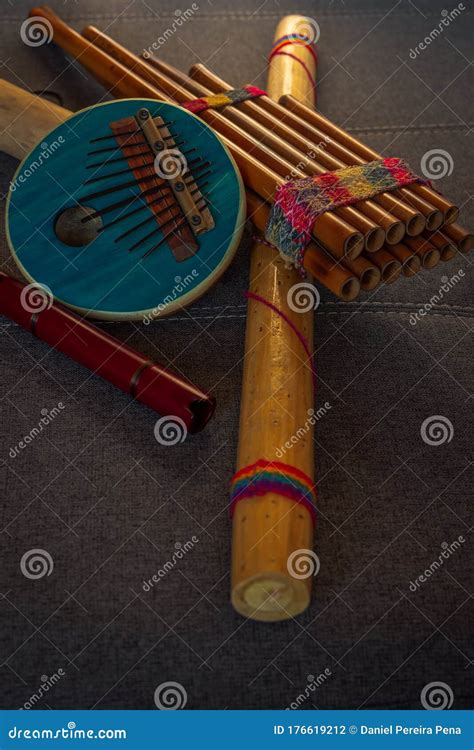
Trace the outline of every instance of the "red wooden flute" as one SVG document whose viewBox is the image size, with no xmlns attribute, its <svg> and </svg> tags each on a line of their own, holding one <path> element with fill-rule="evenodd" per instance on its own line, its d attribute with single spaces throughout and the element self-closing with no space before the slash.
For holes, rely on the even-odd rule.
<svg viewBox="0 0 474 750">
<path fill-rule="evenodd" d="M 175 417 L 183 421 L 190 434 L 202 429 L 212 416 L 215 409 L 215 398 L 145 357 L 141 354 L 53 301 L 51 295 L 39 285 L 27 285 L 0 272 L 0 313 L 17 323 L 54 348 L 60 351 L 164 416 Z"/>
</svg>

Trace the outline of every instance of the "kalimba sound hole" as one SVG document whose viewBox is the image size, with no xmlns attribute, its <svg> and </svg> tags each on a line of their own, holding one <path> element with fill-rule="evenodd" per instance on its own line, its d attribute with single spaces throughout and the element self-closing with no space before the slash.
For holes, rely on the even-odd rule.
<svg viewBox="0 0 474 750">
<path fill-rule="evenodd" d="M 96 210 L 86 206 L 78 205 L 73 207 L 67 208 L 60 213 L 55 220 L 54 229 L 56 235 L 60 241 L 67 245 L 74 247 L 84 246 L 90 244 L 98 235 L 102 228 L 102 221 L 100 216 L 94 216 Z"/>
</svg>

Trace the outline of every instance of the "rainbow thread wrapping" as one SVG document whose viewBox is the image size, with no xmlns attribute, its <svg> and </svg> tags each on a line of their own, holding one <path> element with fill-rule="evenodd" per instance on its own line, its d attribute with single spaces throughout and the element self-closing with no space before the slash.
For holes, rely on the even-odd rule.
<svg viewBox="0 0 474 750">
<path fill-rule="evenodd" d="M 314 524 L 316 519 L 315 503 L 316 497 L 316 489 L 314 483 L 305 473 L 291 465 L 275 461 L 268 461 L 263 458 L 254 463 L 236 472 L 231 481 L 230 515 L 233 516 L 237 503 L 244 498 L 262 496 L 268 493 L 276 493 L 304 506 L 310 513 Z"/>
<path fill-rule="evenodd" d="M 304 46 L 313 57 L 316 67 L 318 62 L 316 52 L 313 46 L 312 40 L 301 34 L 294 33 L 280 37 L 274 44 L 269 56 L 269 62 L 271 62 L 272 58 L 278 55 L 281 55 L 290 57 L 300 64 L 304 69 L 313 89 L 316 89 L 316 82 L 307 64 L 300 58 L 296 55 L 283 49 L 289 45 Z"/>
<path fill-rule="evenodd" d="M 303 264 L 305 249 L 311 238 L 311 229 L 315 221 L 322 213 L 368 199 L 378 194 L 417 182 L 424 182 L 408 166 L 404 160 L 397 158 L 385 158 L 361 165 L 349 167 L 315 176 L 289 180 L 277 189 L 275 199 L 265 232 L 266 239 L 279 250 L 284 260 L 293 265 L 304 275 Z"/>
<path fill-rule="evenodd" d="M 235 105 L 245 101 L 266 95 L 266 92 L 254 86 L 249 85 L 239 89 L 234 89 L 229 91 L 192 100 L 184 103 L 182 106 L 192 113 L 197 114 L 208 109 L 218 109 L 230 105 Z"/>
</svg>

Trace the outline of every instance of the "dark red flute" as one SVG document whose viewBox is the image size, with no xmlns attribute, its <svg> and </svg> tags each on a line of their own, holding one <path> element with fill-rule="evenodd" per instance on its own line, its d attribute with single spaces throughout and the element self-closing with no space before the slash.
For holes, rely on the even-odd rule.
<svg viewBox="0 0 474 750">
<path fill-rule="evenodd" d="M 215 398 L 204 392 L 194 385 L 151 361 L 135 350 L 53 301 L 49 293 L 39 285 L 27 285 L 0 272 L 0 313 L 17 323 L 54 348 L 60 351 L 130 395 L 139 402 L 145 404 L 164 416 L 176 417 L 184 422 L 188 431 L 194 433 L 202 429 L 212 416 L 216 405 Z"/>
</svg>

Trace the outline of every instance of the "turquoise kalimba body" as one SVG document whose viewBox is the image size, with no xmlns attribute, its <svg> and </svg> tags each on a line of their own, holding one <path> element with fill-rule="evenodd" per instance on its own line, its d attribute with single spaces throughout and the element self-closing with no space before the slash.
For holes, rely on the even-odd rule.
<svg viewBox="0 0 474 750">
<path fill-rule="evenodd" d="M 228 267 L 239 244 L 245 218 L 245 198 L 242 182 L 231 155 L 211 129 L 194 115 L 178 106 L 147 99 L 127 99 L 94 106 L 79 112 L 53 130 L 21 163 L 11 184 L 7 207 L 7 234 L 14 259 L 28 280 L 48 288 L 57 300 L 90 317 L 109 319 L 132 319 L 169 314 L 199 298 Z"/>
</svg>

